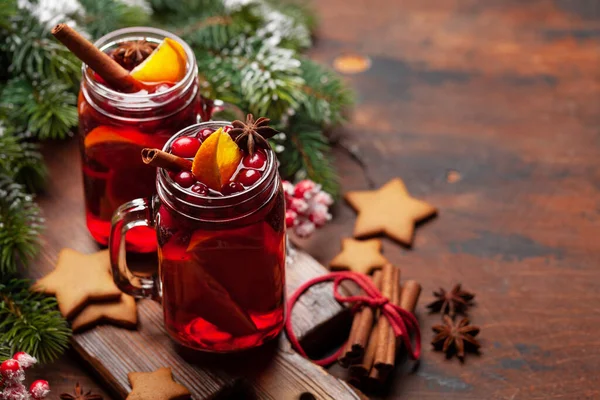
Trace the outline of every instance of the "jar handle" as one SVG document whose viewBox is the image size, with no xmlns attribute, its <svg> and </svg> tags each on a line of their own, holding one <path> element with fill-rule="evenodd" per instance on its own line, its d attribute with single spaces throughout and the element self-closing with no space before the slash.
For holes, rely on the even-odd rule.
<svg viewBox="0 0 600 400">
<path fill-rule="evenodd" d="M 109 250 L 113 279 L 117 286 L 126 294 L 139 298 L 151 298 L 160 302 L 159 286 L 155 277 L 141 276 L 133 274 L 128 268 L 126 260 L 126 244 L 125 240 L 127 232 L 134 227 L 144 226 L 153 228 L 155 226 L 154 215 L 159 203 L 158 196 L 147 198 L 139 198 L 123 204 L 114 212 L 109 240 Z M 131 282 L 133 280 L 137 281 L 135 285 Z"/>
</svg>

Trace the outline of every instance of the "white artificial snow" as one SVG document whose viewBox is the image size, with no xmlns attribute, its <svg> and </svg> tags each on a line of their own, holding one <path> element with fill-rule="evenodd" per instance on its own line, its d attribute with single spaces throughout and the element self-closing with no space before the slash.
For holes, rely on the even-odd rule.
<svg viewBox="0 0 600 400">
<path fill-rule="evenodd" d="M 75 22 L 70 17 L 71 15 L 84 13 L 83 7 L 81 5 L 77 0 L 39 0 L 35 2 L 27 0 L 18 0 L 17 4 L 19 8 L 28 10 L 41 24 L 49 28 L 50 28 L 58 23 L 66 23 L 74 28 Z"/>
</svg>

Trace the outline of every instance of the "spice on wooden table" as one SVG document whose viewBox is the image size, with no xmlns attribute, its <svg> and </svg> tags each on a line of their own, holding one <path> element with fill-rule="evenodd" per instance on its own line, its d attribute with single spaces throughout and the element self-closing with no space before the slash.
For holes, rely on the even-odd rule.
<svg viewBox="0 0 600 400">
<path fill-rule="evenodd" d="M 471 325 L 467 318 L 463 318 L 460 322 L 456 323 L 451 317 L 444 315 L 443 324 L 433 326 L 432 329 L 436 334 L 431 343 L 436 350 L 441 350 L 446 353 L 447 358 L 451 358 L 455 353 L 462 363 L 464 360 L 465 350 L 476 352 L 480 347 L 480 343 L 475 338 L 480 332 L 479 327 Z"/>
<path fill-rule="evenodd" d="M 431 312 L 440 312 L 443 314 L 447 314 L 453 317 L 456 313 L 463 314 L 474 304 L 472 304 L 475 294 L 462 289 L 461 284 L 460 283 L 455 285 L 451 291 L 447 291 L 441 287 L 439 291 L 433 292 L 436 300 L 427 305 Z"/>
</svg>

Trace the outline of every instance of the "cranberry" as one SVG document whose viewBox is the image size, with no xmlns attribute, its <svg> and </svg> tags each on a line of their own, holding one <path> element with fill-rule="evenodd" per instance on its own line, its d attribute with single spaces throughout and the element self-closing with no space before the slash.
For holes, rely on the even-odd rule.
<svg viewBox="0 0 600 400">
<path fill-rule="evenodd" d="M 242 162 L 245 167 L 259 169 L 263 168 L 266 162 L 266 156 L 263 152 L 259 151 L 254 153 L 254 155 L 249 155 L 249 154 L 245 156 Z"/>
<path fill-rule="evenodd" d="M 285 215 L 285 219 L 286 227 L 288 227 L 288 228 L 293 226 L 297 223 L 297 219 L 298 215 L 295 211 L 287 209 Z"/>
<path fill-rule="evenodd" d="M 211 134 L 215 132 L 213 129 L 207 129 L 209 128 L 205 129 L 204 129 L 197 134 L 197 139 L 198 137 L 201 141 L 205 141 Z"/>
<path fill-rule="evenodd" d="M 190 171 L 182 171 L 178 173 L 177 174 L 174 179 L 176 183 L 185 188 L 188 188 L 196 183 L 196 179 Z"/>
<path fill-rule="evenodd" d="M 48 382 L 44 380 L 37 380 L 32 383 L 30 387 L 29 392 L 31 396 L 34 400 L 42 400 L 46 398 L 50 392 L 50 387 Z"/>
<path fill-rule="evenodd" d="M 231 181 L 222 187 L 221 192 L 224 195 L 230 195 L 236 193 L 241 192 L 245 189 L 244 188 L 240 183 L 233 181 Z"/>
<path fill-rule="evenodd" d="M 193 158 L 197 152 L 200 147 L 201 143 L 197 138 L 189 137 L 183 137 L 176 139 L 173 143 L 171 149 L 173 154 L 179 157 L 188 158 Z"/>
<path fill-rule="evenodd" d="M 169 171 L 171 170 L 167 171 L 168 174 L 171 179 L 175 180 L 175 178 L 177 174 L 177 172 L 173 171 Z"/>
<path fill-rule="evenodd" d="M 259 180 L 262 175 L 260 171 L 255 170 L 251 169 L 244 169 L 239 172 L 239 173 L 237 177 L 237 181 L 243 185 L 247 187 L 251 186 Z"/>
<path fill-rule="evenodd" d="M 308 199 L 310 196 L 311 192 L 314 192 L 317 187 L 316 183 L 310 180 L 306 179 L 301 181 L 296 184 L 294 192 L 294 196 L 297 198 L 301 198 Z"/>
<path fill-rule="evenodd" d="M 232 129 L 234 128 L 230 125 L 225 126 L 223 127 L 223 131 L 227 133 L 228 132 Z"/>
<path fill-rule="evenodd" d="M 26 353 L 21 351 L 22 352 L 18 352 L 13 355 L 13 359 L 17 361 L 23 369 L 26 369 L 37 363 L 37 359 Z"/>
<path fill-rule="evenodd" d="M 208 188 L 205 184 L 201 183 L 196 183 L 195 185 L 191 187 L 191 191 L 200 195 L 207 195 L 208 193 Z"/>
<path fill-rule="evenodd" d="M 8 359 L 0 364 L 0 375 L 7 380 L 19 380 L 24 375 L 23 370 L 18 361 L 12 359 Z"/>
</svg>

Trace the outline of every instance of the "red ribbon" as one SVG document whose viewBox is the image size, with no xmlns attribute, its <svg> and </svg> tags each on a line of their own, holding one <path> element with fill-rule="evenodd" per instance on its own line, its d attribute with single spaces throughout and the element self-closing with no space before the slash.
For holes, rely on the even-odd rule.
<svg viewBox="0 0 600 400">
<path fill-rule="evenodd" d="M 381 309 L 382 314 L 388 319 L 396 338 L 401 338 L 410 358 L 416 360 L 420 358 L 421 345 L 420 328 L 417 320 L 412 313 L 390 302 L 388 298 L 384 297 L 367 275 L 354 272 L 345 271 L 330 273 L 307 281 L 294 292 L 290 298 L 287 305 L 290 314 L 286 321 L 285 329 L 292 346 L 296 351 L 306 358 L 310 359 L 301 346 L 293 330 L 291 318 L 293 308 L 299 297 L 311 287 L 322 282 L 334 281 L 334 298 L 341 303 L 353 303 L 353 313 L 364 306 Z M 350 296 L 344 296 L 339 293 L 339 285 L 345 280 L 350 280 L 357 284 L 365 293 L 364 295 Z M 326 366 L 336 361 L 342 353 L 345 347 L 343 346 L 330 356 L 319 360 L 310 360 L 318 365 Z M 410 339 L 411 332 L 414 336 L 415 342 L 414 350 Z"/>
</svg>

